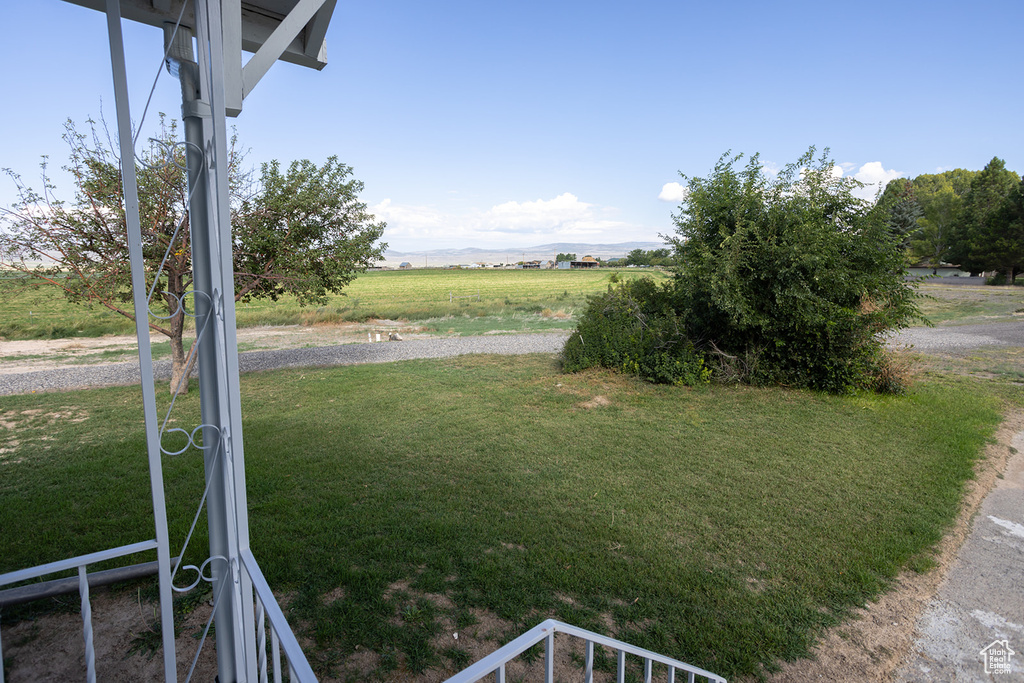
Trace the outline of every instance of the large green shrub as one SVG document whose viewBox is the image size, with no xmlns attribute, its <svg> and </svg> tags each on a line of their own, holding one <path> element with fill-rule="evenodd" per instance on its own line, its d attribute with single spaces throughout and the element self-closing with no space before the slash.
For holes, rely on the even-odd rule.
<svg viewBox="0 0 1024 683">
<path fill-rule="evenodd" d="M 615 289 L 610 286 L 606 293 L 592 297 L 575 330 L 563 349 L 563 368 L 570 373 L 592 367 L 607 367 L 634 374 L 657 383 L 692 385 L 708 382 L 710 372 L 704 364 L 704 355 L 695 348 L 686 335 L 672 301 L 672 289 L 658 286 L 647 277 L 623 283 Z"/>
<path fill-rule="evenodd" d="M 677 264 L 675 281 L 663 288 L 642 280 L 593 299 L 562 354 L 568 372 L 596 365 L 626 370 L 655 381 L 693 383 L 707 380 L 709 371 L 723 381 L 789 385 L 842 393 L 859 387 L 897 393 L 902 387 L 898 366 L 886 356 L 885 335 L 919 317 L 914 286 L 904 281 L 904 237 L 893 231 L 887 207 L 876 208 L 851 193 L 862 184 L 839 173 L 827 156 L 814 160 L 813 149 L 775 176 L 766 173 L 755 155 L 741 171 L 734 168 L 742 157 L 723 156 L 709 177 L 688 179 L 688 195 L 676 217 L 676 236 L 671 238 Z"/>
<path fill-rule="evenodd" d="M 741 171 L 734 167 L 741 157 L 722 156 L 710 177 L 688 179 L 688 195 L 675 219 L 677 236 L 672 239 L 679 264 L 676 279 L 679 312 L 691 337 L 704 339 L 723 364 L 733 367 L 742 358 L 749 381 L 777 383 L 840 392 L 859 387 L 880 388 L 879 375 L 886 367 L 884 334 L 920 316 L 913 287 L 904 280 L 903 245 L 887 224 L 890 216 L 851 194 L 861 184 L 842 176 L 827 155 L 814 160 L 813 149 L 774 177 L 766 173 L 755 154 Z"/>
</svg>

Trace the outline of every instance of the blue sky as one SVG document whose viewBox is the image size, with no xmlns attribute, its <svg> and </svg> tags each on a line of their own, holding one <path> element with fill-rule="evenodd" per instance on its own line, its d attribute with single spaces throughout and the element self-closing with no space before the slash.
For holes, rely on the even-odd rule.
<svg viewBox="0 0 1024 683">
<path fill-rule="evenodd" d="M 792 162 L 811 145 L 828 148 L 845 173 L 873 182 L 961 167 L 978 170 L 995 155 L 1024 172 L 1023 99 L 1019 73 L 1024 4 L 1016 0 L 960 2 L 557 2 L 419 2 L 388 0 L 355 3 L 340 0 L 327 39 L 328 65 L 321 73 L 278 62 L 252 93 L 234 123 L 252 162 L 338 156 L 366 184 L 361 198 L 389 225 L 384 237 L 396 251 L 460 247 L 514 248 L 559 241 L 599 243 L 650 240 L 671 231 L 678 174 L 705 176 L 723 152 L 759 153 L 770 168 Z M 0 45 L 6 103 L 0 111 L 0 167 L 11 167 L 37 186 L 39 156 L 48 153 L 55 168 L 66 159 L 61 123 L 105 115 L 114 126 L 114 107 L 104 15 L 57 0 L 36 0 L 7 7 L 5 39 Z M 132 114 L 139 118 L 162 57 L 161 33 L 154 28 L 125 24 Z M 158 111 L 179 115 L 179 86 L 165 71 L 159 78 L 146 126 Z M 5 178 L 0 180 L 0 205 L 14 200 L 13 185 Z"/>
</svg>

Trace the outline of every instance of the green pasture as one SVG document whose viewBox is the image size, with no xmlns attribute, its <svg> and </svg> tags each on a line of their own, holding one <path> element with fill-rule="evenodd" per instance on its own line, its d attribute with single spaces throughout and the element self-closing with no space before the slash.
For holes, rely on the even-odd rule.
<svg viewBox="0 0 1024 683">
<path fill-rule="evenodd" d="M 519 331 L 568 328 L 589 295 L 602 291 L 615 279 L 645 276 L 661 279 L 668 275 L 654 269 L 536 270 L 415 269 L 408 271 L 378 271 L 361 274 L 342 294 L 332 296 L 326 305 L 301 307 L 289 296 L 276 302 L 265 300 L 238 303 L 236 311 L 240 327 L 267 325 L 322 324 L 373 319 L 392 319 L 422 322 L 427 330 L 472 334 L 501 328 Z M 0 339 L 35 339 L 96 336 L 134 333 L 133 322 L 99 305 L 86 306 L 67 302 L 53 285 L 0 278 Z"/>
<path fill-rule="evenodd" d="M 378 319 L 404 320 L 418 323 L 425 331 L 443 334 L 479 334 L 493 330 L 528 331 L 571 329 L 588 296 L 604 290 L 616 278 L 651 277 L 659 281 L 670 276 L 656 269 L 522 270 L 415 269 L 408 271 L 380 271 L 361 274 L 341 295 L 332 296 L 326 305 L 301 307 L 292 299 L 251 301 L 236 305 L 239 327 L 266 325 L 307 325 Z M 0 337 L 9 340 L 86 337 L 134 333 L 133 322 L 99 305 L 71 304 L 51 285 L 0 278 Z M 947 325 L 1021 320 L 1024 315 L 1024 288 L 952 286 L 930 281 L 920 286 L 922 310 L 934 324 Z"/>
<path fill-rule="evenodd" d="M 286 597 L 289 617 L 309 643 L 309 658 L 321 675 L 351 676 L 349 655 L 376 652 L 376 674 L 460 668 L 470 656 L 455 643 L 440 649 L 432 639 L 445 627 L 472 634 L 483 611 L 510 623 L 505 641 L 550 615 L 728 675 L 758 675 L 780 661 L 806 656 L 817 635 L 886 588 L 898 571 L 931 567 L 933 548 L 958 512 L 964 484 L 999 419 L 1000 402 L 976 382 L 949 376 L 921 381 L 905 396 L 829 396 L 802 391 L 713 386 L 697 390 L 644 384 L 603 370 L 563 376 L 552 356 L 479 357 L 248 374 L 241 377 L 251 534 L 254 552 L 273 587 Z M 138 387 L 0 398 L 0 530 L 0 572 L 153 537 Z M 203 491 L 202 453 L 192 450 L 164 460 L 173 544 L 180 544 Z M 178 399 L 173 426 L 190 429 L 199 422 L 198 391 Z M 203 559 L 206 522 L 201 519 L 187 561 Z M 417 282 L 400 274 L 365 278 L 372 282 Z M 5 624 L 29 613 L 3 614 Z"/>
<path fill-rule="evenodd" d="M 996 286 L 970 286 L 943 284 L 940 279 L 923 282 L 918 291 L 925 296 L 919 302 L 922 310 L 932 323 L 939 325 L 981 324 L 1014 320 L 1024 320 L 1024 287 Z"/>
</svg>

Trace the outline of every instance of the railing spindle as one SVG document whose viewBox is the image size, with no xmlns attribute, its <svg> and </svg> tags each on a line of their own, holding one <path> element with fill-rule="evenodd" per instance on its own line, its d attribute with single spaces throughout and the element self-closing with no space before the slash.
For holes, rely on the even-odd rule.
<svg viewBox="0 0 1024 683">
<path fill-rule="evenodd" d="M 676 670 L 674 666 L 668 665 L 667 683 L 675 683 L 675 674 Z"/>
<path fill-rule="evenodd" d="M 0 683 L 5 683 L 5 678 L 3 662 L 2 641 L 2 633 L 0 633 Z"/>
<path fill-rule="evenodd" d="M 621 649 L 617 651 L 617 683 L 625 683 L 625 661 L 626 653 Z"/>
<path fill-rule="evenodd" d="M 593 683 L 594 650 L 594 645 L 593 641 L 587 640 L 585 644 L 585 662 L 584 683 Z"/>
<path fill-rule="evenodd" d="M 272 656 L 273 678 L 274 683 L 282 683 L 282 672 L 280 650 L 280 646 L 276 630 L 271 625 L 271 642 Z"/>
<path fill-rule="evenodd" d="M 553 683 L 554 655 L 554 630 L 545 639 L 545 683 Z"/>
<path fill-rule="evenodd" d="M 79 589 L 81 597 L 81 610 L 83 622 L 87 676 L 88 683 L 95 683 L 96 679 L 95 664 L 95 655 L 93 639 L 93 632 L 91 618 L 91 604 L 89 598 L 88 576 L 85 565 L 80 565 L 78 569 L 79 577 Z"/>
<path fill-rule="evenodd" d="M 267 683 L 268 679 L 266 648 L 266 638 L 265 613 L 262 601 L 256 596 L 257 615 L 256 620 L 257 660 L 257 664 L 260 683 Z"/>
<path fill-rule="evenodd" d="M 652 660 L 648 658 L 644 658 L 644 683 L 652 683 Z"/>
</svg>

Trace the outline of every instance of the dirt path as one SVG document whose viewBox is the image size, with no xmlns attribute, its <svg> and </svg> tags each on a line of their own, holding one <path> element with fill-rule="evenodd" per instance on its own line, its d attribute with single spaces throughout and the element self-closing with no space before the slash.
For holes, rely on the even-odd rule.
<svg viewBox="0 0 1024 683">
<path fill-rule="evenodd" d="M 0 374 L 11 374 L 47 370 L 77 365 L 100 365 L 137 360 L 137 338 L 133 335 L 43 340 L 0 341 Z M 239 351 L 301 348 L 365 342 L 369 341 L 368 335 L 380 334 L 386 339 L 388 333 L 399 333 L 404 339 L 429 338 L 417 324 L 390 320 L 375 320 L 370 322 L 309 326 L 298 325 L 242 328 L 237 331 Z M 167 341 L 163 335 L 153 334 L 150 339 L 152 344 L 161 344 Z"/>
</svg>

